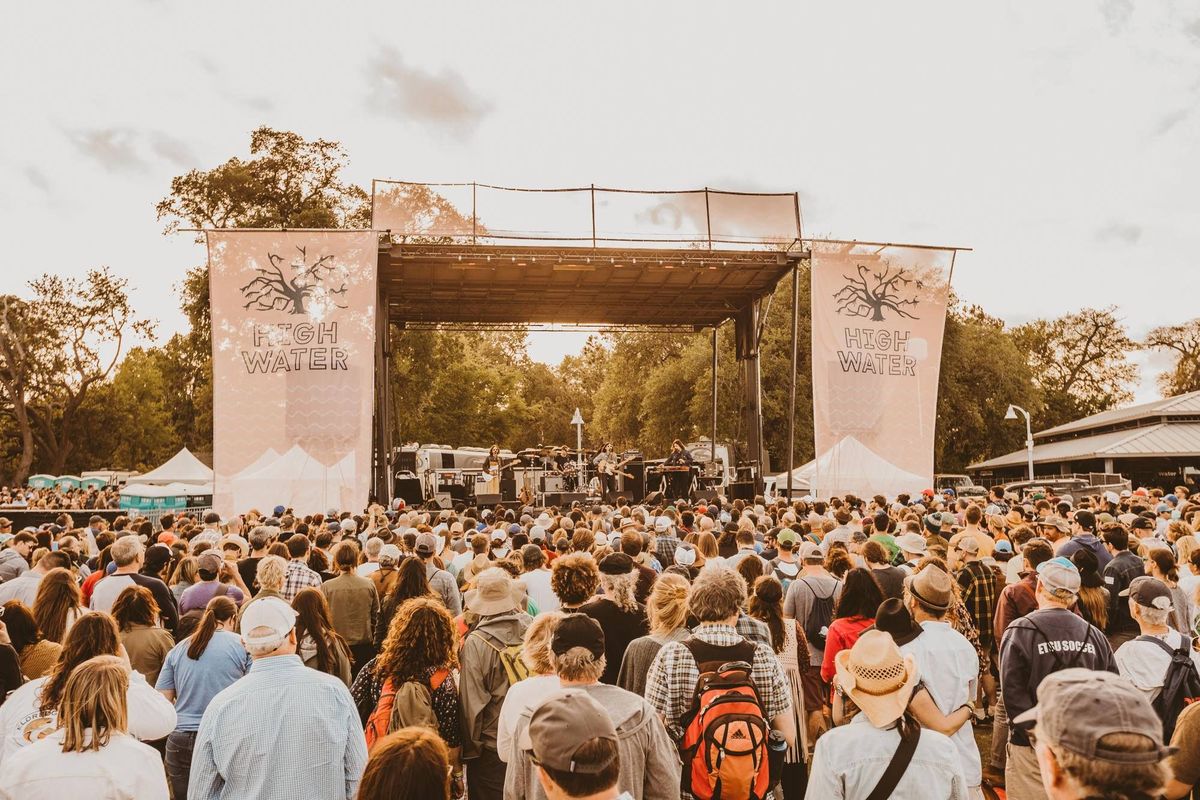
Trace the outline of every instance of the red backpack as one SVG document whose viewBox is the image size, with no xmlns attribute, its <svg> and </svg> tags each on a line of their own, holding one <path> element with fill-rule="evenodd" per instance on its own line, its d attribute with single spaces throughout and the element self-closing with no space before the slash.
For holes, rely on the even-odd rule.
<svg viewBox="0 0 1200 800">
<path fill-rule="evenodd" d="M 683 765 L 682 788 L 699 800 L 763 800 L 771 786 L 768 753 L 769 722 L 750 674 L 756 646 L 747 640 L 730 647 L 715 646 L 690 637 L 683 642 L 694 658 L 700 673 L 694 692 L 692 707 L 682 721 L 684 730 L 681 746 Z"/>
</svg>

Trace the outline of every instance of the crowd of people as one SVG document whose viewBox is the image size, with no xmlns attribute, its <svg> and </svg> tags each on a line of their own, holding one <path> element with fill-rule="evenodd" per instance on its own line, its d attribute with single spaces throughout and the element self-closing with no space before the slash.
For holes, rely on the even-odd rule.
<svg viewBox="0 0 1200 800">
<path fill-rule="evenodd" d="M 1200 507 L 1185 490 L 1014 497 L 997 488 L 981 499 L 944 495 L 686 503 L 547 508 L 408 509 L 402 504 L 303 515 L 283 506 L 224 519 L 217 514 L 77 520 L 68 512 L 40 528 L 16 531 L 0 517 L 0 798 L 60 799 L 75 788 L 93 798 L 358 798 L 658 800 L 668 798 L 980 798 L 1002 788 L 1013 800 L 1186 797 L 1200 778 L 1200 679 L 1196 621 L 1200 598 Z M 991 749 L 981 753 L 976 733 L 990 730 Z"/>
</svg>

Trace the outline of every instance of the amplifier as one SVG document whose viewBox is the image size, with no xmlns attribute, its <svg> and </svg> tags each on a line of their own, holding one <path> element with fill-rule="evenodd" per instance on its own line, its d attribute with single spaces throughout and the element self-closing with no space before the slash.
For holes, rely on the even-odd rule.
<svg viewBox="0 0 1200 800">
<path fill-rule="evenodd" d="M 584 503 L 587 499 L 587 494 L 582 492 L 547 492 L 544 496 L 544 503 L 547 507 L 552 506 L 557 506 L 561 508 L 568 507 L 575 502 Z"/>
<path fill-rule="evenodd" d="M 730 499 L 734 500 L 739 499 L 750 501 L 754 500 L 755 492 L 755 481 L 751 480 L 735 481 L 730 484 Z"/>
</svg>

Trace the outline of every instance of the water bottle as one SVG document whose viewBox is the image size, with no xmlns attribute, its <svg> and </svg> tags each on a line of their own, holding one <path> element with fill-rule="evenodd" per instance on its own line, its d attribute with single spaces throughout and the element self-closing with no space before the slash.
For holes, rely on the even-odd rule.
<svg viewBox="0 0 1200 800">
<path fill-rule="evenodd" d="M 782 770 L 788 746 L 784 736 L 776 730 L 771 730 L 767 739 L 768 753 L 769 781 L 771 786 L 777 785 L 782 778 Z"/>
</svg>

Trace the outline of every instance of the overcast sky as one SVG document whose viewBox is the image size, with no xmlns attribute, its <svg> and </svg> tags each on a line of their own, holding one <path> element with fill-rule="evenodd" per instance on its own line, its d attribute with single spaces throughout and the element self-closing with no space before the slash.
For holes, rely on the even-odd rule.
<svg viewBox="0 0 1200 800">
<path fill-rule="evenodd" d="M 133 279 L 136 307 L 169 334 L 183 325 L 174 288 L 187 268 L 203 262 L 204 251 L 187 233 L 165 238 L 153 210 L 174 175 L 247 154 L 249 132 L 260 124 L 341 141 L 353 159 L 348 177 L 369 187 L 371 178 L 483 182 L 535 187 L 595 184 L 636 188 L 719 188 L 801 192 L 806 233 L 817 236 L 973 246 L 958 260 L 953 284 L 961 297 L 1012 323 L 1115 303 L 1133 333 L 1195 317 L 1200 218 L 1200 7 L 1194 0 L 1007 2 L 570 3 L 404 4 L 304 3 L 27 2 L 6 5 L 1 25 L 0 213 L 7 250 L 0 291 L 23 291 L 21 284 L 42 271 L 79 274 L 102 263 Z M 583 344 L 579 334 L 539 334 L 532 354 L 551 363 Z M 1155 397 L 1152 365 L 1144 367 L 1139 399 Z"/>
</svg>

